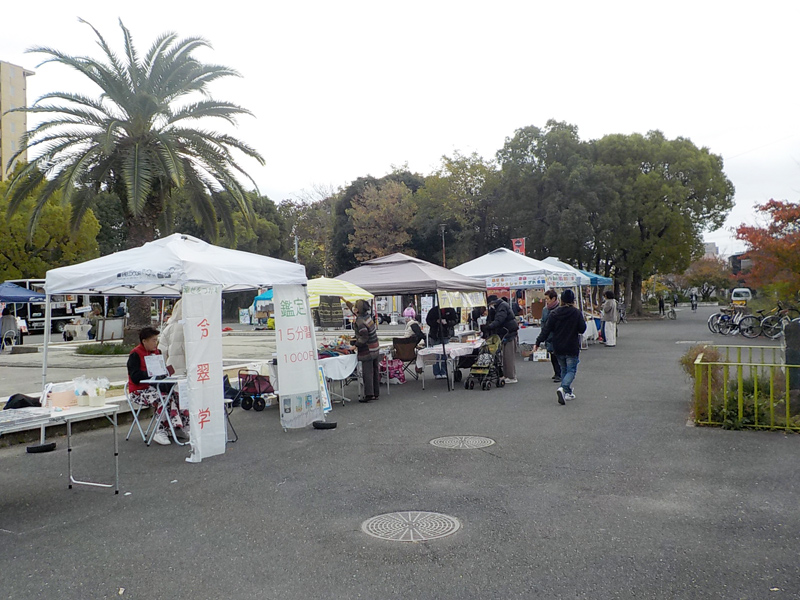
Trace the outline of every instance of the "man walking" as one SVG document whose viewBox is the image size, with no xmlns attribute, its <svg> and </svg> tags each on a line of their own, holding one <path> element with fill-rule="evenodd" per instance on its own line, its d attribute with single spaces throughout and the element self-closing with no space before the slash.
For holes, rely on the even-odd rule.
<svg viewBox="0 0 800 600">
<path fill-rule="evenodd" d="M 552 334 L 552 346 L 558 360 L 561 372 L 561 385 L 557 390 L 557 397 L 559 404 L 565 405 L 565 400 L 571 400 L 575 398 L 574 391 L 572 387 L 576 374 L 579 361 L 580 345 L 580 335 L 586 331 L 586 323 L 581 311 L 574 306 L 575 296 L 572 290 L 566 288 L 560 297 L 562 305 L 551 312 L 535 343 L 534 352 Z"/>
</svg>

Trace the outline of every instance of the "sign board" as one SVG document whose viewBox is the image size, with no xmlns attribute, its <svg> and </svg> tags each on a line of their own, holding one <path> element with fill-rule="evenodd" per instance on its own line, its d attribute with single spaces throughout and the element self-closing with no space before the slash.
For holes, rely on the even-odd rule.
<svg viewBox="0 0 800 600">
<path fill-rule="evenodd" d="M 227 436 L 224 403 L 222 359 L 221 286 L 209 284 L 185 284 L 182 289 L 183 326 L 186 356 L 188 404 L 191 441 L 191 455 L 186 460 L 190 462 L 199 462 L 204 458 L 224 453 Z M 187 406 L 186 399 L 181 398 L 181 406 Z"/>
<path fill-rule="evenodd" d="M 340 298 L 337 296 L 327 296 L 323 295 L 319 297 L 319 305 L 316 310 L 317 316 L 317 325 L 321 327 L 332 328 L 341 327 L 343 320 L 343 313 Z"/>
<path fill-rule="evenodd" d="M 276 344 L 277 348 L 277 365 L 281 380 L 280 391 L 280 412 L 281 424 L 285 429 L 306 427 L 316 420 L 322 420 L 324 416 L 319 381 L 319 371 L 314 326 L 305 285 L 278 285 L 274 289 Z"/>
<path fill-rule="evenodd" d="M 577 284 L 577 277 L 575 273 L 564 272 L 562 273 L 551 273 L 546 276 L 546 281 L 548 289 L 551 288 L 566 288 L 575 287 Z"/>
<path fill-rule="evenodd" d="M 544 275 L 521 275 L 519 276 L 495 276 L 486 278 L 487 288 L 523 289 L 532 289 L 530 288 L 544 289 L 546 285 L 546 279 Z"/>
</svg>

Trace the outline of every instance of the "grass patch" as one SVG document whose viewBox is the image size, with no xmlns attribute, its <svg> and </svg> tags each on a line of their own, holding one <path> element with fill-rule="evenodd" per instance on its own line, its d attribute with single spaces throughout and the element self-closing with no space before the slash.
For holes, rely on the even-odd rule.
<svg viewBox="0 0 800 600">
<path fill-rule="evenodd" d="M 91 355 L 95 356 L 100 355 L 126 355 L 130 353 L 134 347 L 122 344 L 108 344 L 102 343 L 100 344 L 86 344 L 79 346 L 76 350 L 76 354 L 83 355 Z"/>
</svg>

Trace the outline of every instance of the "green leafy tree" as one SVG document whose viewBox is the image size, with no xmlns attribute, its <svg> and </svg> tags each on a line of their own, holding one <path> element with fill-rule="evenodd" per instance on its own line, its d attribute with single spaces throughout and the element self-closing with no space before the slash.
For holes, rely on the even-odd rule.
<svg viewBox="0 0 800 600">
<path fill-rule="evenodd" d="M 419 175 L 410 172 L 403 166 L 392 170 L 394 171 L 379 179 L 369 176 L 356 179 L 340 193 L 336 195 L 334 202 L 333 221 L 333 232 L 331 237 L 333 270 L 337 273 L 345 272 L 359 265 L 353 248 L 350 244 L 350 236 L 354 234 L 355 230 L 350 211 L 353 206 L 353 200 L 357 197 L 362 197 L 368 185 L 372 185 L 381 188 L 385 182 L 393 181 L 404 184 L 414 195 L 424 184 L 424 179 Z"/>
<path fill-rule="evenodd" d="M 303 264 L 309 277 L 331 276 L 332 272 L 333 253 L 331 253 L 334 217 L 335 194 L 329 190 L 323 192 L 324 196 L 318 199 L 292 200 L 283 200 L 278 207 L 286 223 L 286 227 L 290 234 L 290 243 L 296 235 L 298 242 L 298 261 Z"/>
<path fill-rule="evenodd" d="M 730 270 L 726 261 L 717 257 L 706 257 L 693 262 L 684 274 L 686 286 L 698 289 L 703 301 L 708 301 L 713 294 L 718 291 L 727 289 L 733 282 L 732 276 Z"/>
<path fill-rule="evenodd" d="M 617 266 L 625 276 L 626 296 L 634 313 L 641 313 L 641 291 L 643 279 L 654 272 L 681 272 L 689 266 L 691 259 L 700 252 L 703 231 L 720 228 L 733 204 L 734 187 L 723 172 L 722 159 L 705 148 L 699 148 L 686 138 L 666 139 L 661 132 L 653 131 L 645 135 L 609 135 L 596 142 L 597 161 L 611 168 L 619 196 L 619 225 L 614 231 L 609 244 L 617 251 Z"/>
<path fill-rule="evenodd" d="M 250 179 L 234 157 L 235 151 L 264 163 L 257 151 L 235 137 L 196 126 L 200 120 L 219 119 L 235 125 L 236 117 L 250 112 L 235 104 L 210 98 L 209 83 L 238 74 L 232 69 L 199 61 L 193 53 L 210 45 L 198 37 L 179 39 L 173 32 L 160 35 L 143 57 L 135 47 L 130 31 L 120 22 L 124 40 L 124 55 L 120 58 L 92 26 L 103 57 L 73 56 L 46 46 L 31 49 L 48 57 L 44 62 L 53 62 L 77 70 L 101 90 L 98 99 L 76 93 L 56 91 L 44 95 L 29 108 L 14 109 L 42 115 L 42 122 L 24 135 L 20 149 L 11 162 L 26 151 L 37 156 L 14 176 L 8 189 L 9 214 L 16 214 L 31 191 L 40 190 L 30 213 L 30 231 L 34 231 L 51 196 L 62 189 L 64 201 L 72 205 L 71 224 L 74 231 L 102 191 L 114 195 L 120 203 L 129 248 L 157 238 L 160 219 L 174 191 L 184 188 L 211 239 L 217 237 L 218 218 L 227 226 L 229 234 L 234 236 L 232 212 L 235 207 L 250 220 L 251 209 L 238 175 Z M 131 321 L 137 326 L 149 321 L 149 305 L 143 303 L 135 309 L 131 306 Z"/>
<path fill-rule="evenodd" d="M 60 194 L 56 194 L 46 203 L 41 212 L 38 227 L 32 236 L 29 235 L 26 213 L 33 208 L 34 201 L 33 195 L 24 201 L 20 211 L 4 221 L 0 228 L 0 280 L 28 278 L 43 278 L 47 270 L 89 260 L 99 256 L 98 246 L 96 237 L 100 229 L 99 223 L 91 211 L 86 214 L 77 232 L 73 234 L 63 225 L 70 220 L 70 207 L 60 202 Z M 8 183 L 4 182 L 0 184 L 0 211 L 7 211 L 7 202 L 3 194 Z"/>
<path fill-rule="evenodd" d="M 414 253 L 410 246 L 411 236 L 410 229 L 412 219 L 417 209 L 411 192 L 404 183 L 386 180 L 380 188 L 374 185 L 367 185 L 363 194 L 354 198 L 348 214 L 352 221 L 354 230 L 349 239 L 349 244 L 356 258 L 362 261 L 397 252 Z"/>
<path fill-rule="evenodd" d="M 442 249 L 440 224 L 445 227 L 447 261 L 449 265 L 459 264 L 476 257 L 504 242 L 507 224 L 503 219 L 503 214 L 498 212 L 498 195 L 499 173 L 495 163 L 484 159 L 476 153 L 466 156 L 456 151 L 452 156 L 442 156 L 440 168 L 425 180 L 425 185 L 416 195 L 419 208 L 414 228 L 422 238 L 430 240 L 428 246 L 436 254 L 425 258 L 438 263 L 442 262 Z"/>
</svg>

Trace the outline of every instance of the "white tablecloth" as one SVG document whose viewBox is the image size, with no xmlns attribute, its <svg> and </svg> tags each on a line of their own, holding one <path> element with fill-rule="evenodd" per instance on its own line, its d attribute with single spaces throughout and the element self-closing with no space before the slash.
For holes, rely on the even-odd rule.
<svg viewBox="0 0 800 600">
<path fill-rule="evenodd" d="M 326 378 L 333 380 L 342 380 L 346 379 L 353 373 L 357 366 L 358 362 L 356 354 L 350 354 L 320 359 L 319 363 L 322 367 L 325 374 Z"/>
<path fill-rule="evenodd" d="M 482 344 L 482 340 L 477 340 L 473 342 L 459 343 L 446 343 L 445 348 L 448 358 L 452 359 L 470 354 Z M 425 348 L 418 351 L 416 365 L 420 368 L 424 368 L 425 361 L 425 357 L 428 357 L 428 363 L 432 362 L 436 360 L 435 356 L 441 356 L 443 352 L 441 343 L 436 346 Z"/>
<path fill-rule="evenodd" d="M 536 339 L 541 331 L 541 327 L 526 327 L 518 330 L 518 339 L 519 343 L 526 343 L 534 346 Z"/>
<path fill-rule="evenodd" d="M 587 328 L 584 334 L 585 339 L 590 340 L 598 340 L 599 333 L 594 319 L 591 319 L 586 322 Z"/>
</svg>

